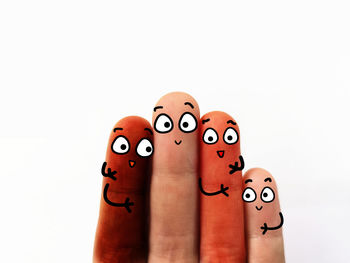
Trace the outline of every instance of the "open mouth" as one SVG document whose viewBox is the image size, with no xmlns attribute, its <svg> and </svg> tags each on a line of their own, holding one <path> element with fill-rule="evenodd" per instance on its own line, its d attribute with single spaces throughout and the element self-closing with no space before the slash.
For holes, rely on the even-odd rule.
<svg viewBox="0 0 350 263">
<path fill-rule="evenodd" d="M 182 141 L 181 139 L 178 143 L 175 139 L 175 144 L 178 145 L 180 145 Z"/>
<path fill-rule="evenodd" d="M 129 160 L 129 166 L 132 168 L 135 166 L 136 162 L 132 160 Z"/>
<path fill-rule="evenodd" d="M 219 157 L 219 158 L 223 158 L 224 156 L 224 151 L 217 151 L 217 153 Z"/>
<path fill-rule="evenodd" d="M 256 208 L 259 212 L 263 207 L 262 205 L 259 209 L 256 205 Z"/>
</svg>

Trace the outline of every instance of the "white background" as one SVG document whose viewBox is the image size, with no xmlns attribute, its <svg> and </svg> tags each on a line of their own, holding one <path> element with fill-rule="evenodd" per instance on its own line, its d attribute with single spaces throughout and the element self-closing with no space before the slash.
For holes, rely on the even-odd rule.
<svg viewBox="0 0 350 263">
<path fill-rule="evenodd" d="M 278 181 L 282 210 L 285 216 L 284 236 L 287 262 L 348 262 L 348 246 L 350 211 L 349 125 L 350 53 L 350 6 L 348 1 L 245 1 L 241 4 L 229 1 L 26 1 L 0 1 L 0 163 L 0 262 L 91 262 L 102 177 L 99 170 L 104 159 L 109 132 L 116 121 L 126 115 L 140 115 L 150 120 L 153 106 L 160 97 L 170 91 L 180 90 L 192 94 L 200 105 L 202 114 L 212 110 L 228 111 L 238 122 L 241 130 L 241 145 L 247 168 L 259 166 L 269 169 Z"/>
</svg>

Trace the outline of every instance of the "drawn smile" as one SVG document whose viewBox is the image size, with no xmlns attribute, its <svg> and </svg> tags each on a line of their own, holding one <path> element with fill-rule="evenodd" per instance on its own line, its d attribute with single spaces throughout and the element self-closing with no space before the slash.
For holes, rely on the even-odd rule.
<svg viewBox="0 0 350 263">
<path fill-rule="evenodd" d="M 224 151 L 217 151 L 217 153 L 219 157 L 219 158 L 223 158 L 224 156 Z"/>
<path fill-rule="evenodd" d="M 178 143 L 175 139 L 175 144 L 178 145 L 180 145 L 182 141 L 181 139 Z"/>
<path fill-rule="evenodd" d="M 259 209 L 256 205 L 256 208 L 259 212 L 263 207 L 262 205 Z"/>
<path fill-rule="evenodd" d="M 135 166 L 136 162 L 132 160 L 129 160 L 129 166 L 132 168 Z"/>
</svg>

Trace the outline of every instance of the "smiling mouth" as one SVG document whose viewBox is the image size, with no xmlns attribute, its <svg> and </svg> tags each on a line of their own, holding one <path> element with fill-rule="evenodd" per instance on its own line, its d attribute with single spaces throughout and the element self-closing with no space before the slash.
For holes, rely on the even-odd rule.
<svg viewBox="0 0 350 263">
<path fill-rule="evenodd" d="M 135 166 L 136 162 L 132 160 L 129 160 L 129 166 L 132 168 Z"/>
<path fill-rule="evenodd" d="M 223 158 L 224 156 L 224 151 L 217 151 L 217 153 L 219 157 L 219 158 Z"/>
<path fill-rule="evenodd" d="M 259 212 L 263 207 L 262 205 L 259 209 L 256 205 L 256 208 Z"/>
<path fill-rule="evenodd" d="M 178 145 L 180 145 L 182 141 L 181 139 L 178 143 L 175 139 L 175 144 Z"/>
</svg>

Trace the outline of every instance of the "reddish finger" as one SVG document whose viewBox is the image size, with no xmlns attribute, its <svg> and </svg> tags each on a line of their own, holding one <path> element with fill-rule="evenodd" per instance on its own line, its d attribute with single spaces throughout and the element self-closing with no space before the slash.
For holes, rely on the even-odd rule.
<svg viewBox="0 0 350 263">
<path fill-rule="evenodd" d="M 223 112 L 216 111 L 205 114 L 201 119 L 200 130 L 201 141 L 200 146 L 200 176 L 199 180 L 200 196 L 200 232 L 201 236 L 200 245 L 200 256 L 201 262 L 245 262 L 246 257 L 245 248 L 243 203 L 241 198 L 242 178 L 242 170 L 244 167 L 244 161 L 240 152 L 240 136 L 238 126 L 233 118 L 229 115 Z"/>
<path fill-rule="evenodd" d="M 153 134 L 151 126 L 144 118 L 134 116 L 124 118 L 117 123 L 111 133 L 108 144 L 106 159 L 102 166 L 103 184 L 102 194 L 100 206 L 100 214 L 95 238 L 94 257 L 94 262 L 146 262 L 147 240 L 147 206 L 146 197 L 147 183 L 150 172 L 151 157 L 153 152 Z"/>
</svg>

